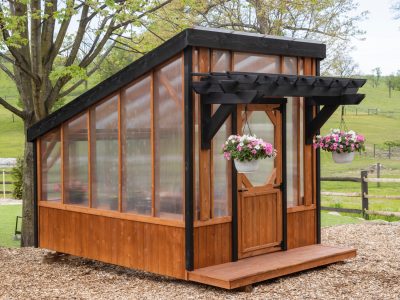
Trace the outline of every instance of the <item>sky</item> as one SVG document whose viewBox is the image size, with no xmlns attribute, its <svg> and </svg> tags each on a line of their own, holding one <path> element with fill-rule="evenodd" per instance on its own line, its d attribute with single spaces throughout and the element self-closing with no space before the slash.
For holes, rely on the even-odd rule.
<svg viewBox="0 0 400 300">
<path fill-rule="evenodd" d="M 355 62 L 359 63 L 359 68 L 362 74 L 370 74 L 375 67 L 380 67 L 383 75 L 388 75 L 397 72 L 400 68 L 400 20 L 394 20 L 390 7 L 394 0 L 359 0 L 359 12 L 369 10 L 368 19 L 360 23 L 360 28 L 366 31 L 365 38 L 363 41 L 356 40 L 352 41 L 356 49 L 351 54 Z"/>
</svg>

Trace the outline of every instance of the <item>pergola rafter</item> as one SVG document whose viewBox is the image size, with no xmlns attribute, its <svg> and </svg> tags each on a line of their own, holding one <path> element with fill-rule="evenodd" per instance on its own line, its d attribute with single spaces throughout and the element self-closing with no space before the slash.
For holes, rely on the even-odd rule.
<svg viewBox="0 0 400 300">
<path fill-rule="evenodd" d="M 365 95 L 356 93 L 365 83 L 366 79 L 295 75 L 267 74 L 244 72 L 224 72 L 222 73 L 195 73 L 191 75 L 200 77 L 200 81 L 193 81 L 193 91 L 201 95 L 203 133 L 202 138 L 202 149 L 210 149 L 211 141 L 224 122 L 234 110 L 236 104 L 266 104 L 283 103 L 285 97 L 304 97 L 306 101 L 306 112 L 308 116 L 306 124 L 306 144 L 311 144 L 313 136 L 325 123 L 340 105 L 357 105 L 364 99 Z M 322 110 L 314 116 L 312 115 L 313 106 L 323 105 Z M 215 114 L 211 116 L 211 104 L 221 104 Z"/>
</svg>

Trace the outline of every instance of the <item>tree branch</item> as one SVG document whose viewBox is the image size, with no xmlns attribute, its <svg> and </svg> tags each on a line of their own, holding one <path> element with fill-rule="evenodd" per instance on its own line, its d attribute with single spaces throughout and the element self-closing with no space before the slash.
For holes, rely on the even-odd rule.
<svg viewBox="0 0 400 300">
<path fill-rule="evenodd" d="M 13 113 L 22 119 L 25 119 L 25 113 L 22 111 L 18 109 L 10 104 L 4 99 L 1 96 L 0 99 L 0 105 L 1 105 L 5 108 Z"/>
<path fill-rule="evenodd" d="M 0 63 L 0 66 L 1 70 L 2 70 L 7 74 L 9 78 L 13 80 L 15 83 L 16 81 L 16 77 L 14 75 L 4 64 Z"/>
</svg>

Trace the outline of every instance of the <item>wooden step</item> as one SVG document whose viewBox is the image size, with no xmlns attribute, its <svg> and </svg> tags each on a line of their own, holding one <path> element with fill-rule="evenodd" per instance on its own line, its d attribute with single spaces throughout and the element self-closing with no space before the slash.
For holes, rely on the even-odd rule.
<svg viewBox="0 0 400 300">
<path fill-rule="evenodd" d="M 349 248 L 335 247 L 323 245 L 311 245 L 294 249 L 256 256 L 233 262 L 202 268 L 189 272 L 188 277 L 189 280 L 227 289 L 233 289 L 270 279 L 325 265 L 351 258 L 356 257 L 356 249 Z"/>
</svg>

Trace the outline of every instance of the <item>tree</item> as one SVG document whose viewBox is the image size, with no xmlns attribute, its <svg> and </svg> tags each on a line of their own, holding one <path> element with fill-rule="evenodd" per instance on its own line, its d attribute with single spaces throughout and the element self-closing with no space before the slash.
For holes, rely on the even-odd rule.
<svg viewBox="0 0 400 300">
<path fill-rule="evenodd" d="M 355 63 L 352 57 L 348 53 L 351 51 L 347 49 L 347 44 L 342 44 L 341 49 L 337 49 L 331 54 L 331 58 L 329 60 L 329 64 L 325 64 L 325 67 L 322 73 L 324 75 L 329 75 L 343 77 L 350 77 L 355 75 L 359 73 L 359 64 Z"/>
<path fill-rule="evenodd" d="M 394 14 L 394 18 L 396 19 L 400 19 L 400 1 L 396 1 L 392 4 L 391 9 L 392 10 Z"/>
<path fill-rule="evenodd" d="M 238 0 L 224 1 L 220 0 L 209 4 L 208 8 L 202 16 L 201 23 L 214 27 L 227 28 L 264 34 L 286 36 L 296 38 L 316 39 L 328 44 L 328 58 L 322 62 L 322 69 L 327 69 L 331 64 L 332 59 L 337 55 L 336 50 L 340 48 L 348 49 L 344 46 L 349 43 L 352 38 L 361 38 L 364 33 L 358 26 L 358 22 L 366 17 L 368 12 L 364 11 L 357 15 L 353 13 L 357 9 L 358 5 L 354 0 L 307 0 L 303 1 L 297 0 Z"/>
<path fill-rule="evenodd" d="M 0 68 L 13 80 L 16 85 L 22 107 L 15 106 L 4 98 L 0 97 L 0 104 L 23 120 L 25 130 L 33 124 L 47 116 L 52 110 L 58 101 L 73 91 L 95 72 L 113 48 L 118 46 L 125 37 L 129 38 L 145 29 L 142 23 L 150 19 L 153 14 L 170 4 L 173 0 L 154 0 L 150 1 L 138 0 L 102 0 L 98 1 L 82 0 L 18 0 L 10 1 L 0 0 Z M 32 143 L 25 143 L 24 158 L 23 199 L 23 205 L 22 246 L 33 245 L 33 147 Z"/>
<path fill-rule="evenodd" d="M 380 67 L 375 67 L 377 68 L 372 69 L 373 74 L 372 81 L 372 86 L 376 88 L 377 87 L 379 86 L 382 72 L 381 71 Z"/>
</svg>

